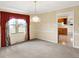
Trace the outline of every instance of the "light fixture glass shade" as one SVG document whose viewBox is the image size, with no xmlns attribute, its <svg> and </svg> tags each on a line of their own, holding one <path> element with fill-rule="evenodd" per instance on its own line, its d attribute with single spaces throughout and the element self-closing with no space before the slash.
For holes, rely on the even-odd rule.
<svg viewBox="0 0 79 59">
<path fill-rule="evenodd" d="M 32 22 L 40 22 L 40 20 L 38 16 L 34 16 L 33 18 L 32 16 Z"/>
</svg>

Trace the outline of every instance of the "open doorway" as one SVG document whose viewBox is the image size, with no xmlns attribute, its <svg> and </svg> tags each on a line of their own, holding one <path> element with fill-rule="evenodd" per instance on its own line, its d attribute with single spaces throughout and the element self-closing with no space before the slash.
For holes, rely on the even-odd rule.
<svg viewBox="0 0 79 59">
<path fill-rule="evenodd" d="M 68 28 L 66 27 L 67 23 L 67 18 L 59 18 L 58 21 L 58 44 L 66 45 L 68 42 L 67 35 L 68 37 Z"/>
<path fill-rule="evenodd" d="M 68 21 L 69 22 L 67 17 L 60 17 L 62 18 L 58 18 L 58 44 L 69 46 L 73 46 L 72 39 L 73 41 L 73 30 L 72 32 L 73 28 L 72 26 L 74 25 L 71 23 L 68 25 Z"/>
<path fill-rule="evenodd" d="M 6 46 L 12 45 L 17 43 L 22 42 L 27 40 L 27 24 L 25 20 L 23 19 L 15 19 L 13 18 L 9 20 L 6 24 Z"/>
<path fill-rule="evenodd" d="M 58 39 L 56 40 L 58 40 L 58 44 L 68 46 L 74 47 L 74 12 L 73 11 L 69 11 L 71 12 L 61 13 L 56 15 L 57 23 L 58 24 L 57 29 L 57 35 Z"/>
</svg>

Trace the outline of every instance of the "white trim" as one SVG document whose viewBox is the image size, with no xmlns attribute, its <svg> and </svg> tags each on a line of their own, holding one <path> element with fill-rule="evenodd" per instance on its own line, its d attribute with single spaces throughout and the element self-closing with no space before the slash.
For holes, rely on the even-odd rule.
<svg viewBox="0 0 79 59">
<path fill-rule="evenodd" d="M 79 48 L 79 46 L 74 46 L 74 48 Z"/>
<path fill-rule="evenodd" d="M 75 46 L 75 42 L 74 31 L 74 24 L 75 26 L 74 21 L 74 8 L 72 14 L 73 12 L 73 48 Z"/>
<path fill-rule="evenodd" d="M 58 18 L 56 14 L 56 34 L 57 38 L 56 41 L 58 44 Z"/>
</svg>

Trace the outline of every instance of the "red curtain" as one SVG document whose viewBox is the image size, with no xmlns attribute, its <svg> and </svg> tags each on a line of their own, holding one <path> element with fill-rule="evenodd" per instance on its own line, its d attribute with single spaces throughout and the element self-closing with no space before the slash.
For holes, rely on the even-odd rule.
<svg viewBox="0 0 79 59">
<path fill-rule="evenodd" d="M 29 32 L 30 28 L 30 16 L 29 15 L 25 15 L 13 13 L 5 12 L 2 11 L 0 12 L 1 16 L 1 46 L 4 47 L 6 46 L 6 26 L 7 20 L 8 22 L 10 18 L 25 19 L 27 23 L 27 28 L 28 36 L 28 40 L 30 40 L 30 36 Z"/>
</svg>

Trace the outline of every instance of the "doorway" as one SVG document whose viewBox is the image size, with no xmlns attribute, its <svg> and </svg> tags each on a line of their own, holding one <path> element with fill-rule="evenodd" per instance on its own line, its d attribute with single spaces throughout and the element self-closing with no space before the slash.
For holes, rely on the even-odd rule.
<svg viewBox="0 0 79 59">
<path fill-rule="evenodd" d="M 59 17 L 58 20 L 58 44 L 68 46 L 72 46 L 73 48 L 73 38 L 74 40 L 73 35 L 73 22 L 72 21 L 74 20 L 69 20 L 68 17 Z"/>
<path fill-rule="evenodd" d="M 74 39 L 74 11 L 72 10 L 70 11 L 56 14 L 56 16 L 57 22 L 56 20 L 57 24 L 57 42 L 58 44 L 67 46 L 74 47 L 75 46 Z"/>
<path fill-rule="evenodd" d="M 66 45 L 68 42 L 67 35 L 68 37 L 68 28 L 66 27 L 67 23 L 67 18 L 59 18 L 58 21 L 58 44 Z"/>
<path fill-rule="evenodd" d="M 6 46 L 12 45 L 18 43 L 23 42 L 27 40 L 27 24 L 25 20 L 23 19 L 17 19 L 13 18 L 9 20 L 6 24 Z"/>
</svg>

